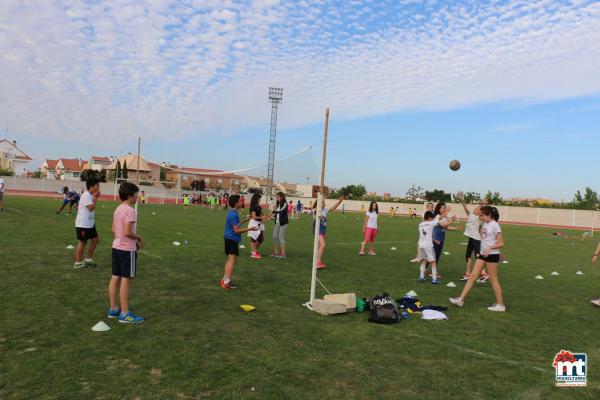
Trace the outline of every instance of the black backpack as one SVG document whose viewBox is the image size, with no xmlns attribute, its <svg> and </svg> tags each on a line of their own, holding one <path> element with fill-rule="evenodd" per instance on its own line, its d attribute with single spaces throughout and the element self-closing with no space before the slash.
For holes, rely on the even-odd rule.
<svg viewBox="0 0 600 400">
<path fill-rule="evenodd" d="M 370 316 L 368 321 L 373 323 L 390 324 L 399 322 L 400 318 L 396 304 L 394 300 L 386 293 L 372 297 L 369 302 L 370 310 Z"/>
</svg>

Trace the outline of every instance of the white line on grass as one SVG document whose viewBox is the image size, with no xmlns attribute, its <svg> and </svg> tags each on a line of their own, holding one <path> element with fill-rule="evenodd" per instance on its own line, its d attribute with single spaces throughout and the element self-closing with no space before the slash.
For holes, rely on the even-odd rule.
<svg viewBox="0 0 600 400">
<path fill-rule="evenodd" d="M 531 369 L 540 372 L 548 372 L 548 369 L 543 368 L 528 364 L 522 361 L 517 361 L 494 355 L 486 353 L 454 344 L 447 342 L 440 341 L 439 339 L 432 339 L 414 334 L 408 334 L 408 336 L 421 340 L 425 340 L 431 343 L 444 344 L 449 347 L 455 348 L 456 350 L 486 358 L 504 363 L 509 365 L 518 367 Z"/>
<path fill-rule="evenodd" d="M 162 258 L 160 259 L 164 258 L 161 256 L 152 254 L 144 250 L 140 250 L 139 252 L 145 255 L 155 258 Z"/>
<path fill-rule="evenodd" d="M 408 243 L 412 243 L 409 241 L 403 241 L 385 242 L 377 241 L 376 244 L 389 244 Z M 335 243 L 335 245 L 359 245 L 363 242 L 350 242 L 348 243 Z"/>
<path fill-rule="evenodd" d="M 14 208 L 6 208 L 7 210 L 14 211 L 20 213 L 24 213 L 24 211 Z"/>
</svg>

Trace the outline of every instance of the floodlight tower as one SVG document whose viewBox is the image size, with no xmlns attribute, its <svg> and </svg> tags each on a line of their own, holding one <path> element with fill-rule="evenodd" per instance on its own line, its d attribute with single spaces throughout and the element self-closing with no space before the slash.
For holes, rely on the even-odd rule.
<svg viewBox="0 0 600 400">
<path fill-rule="evenodd" d="M 283 88 L 279 88 L 269 87 L 269 100 L 272 106 L 271 111 L 271 118 L 270 135 L 268 164 L 266 196 L 269 203 L 273 195 L 273 188 L 274 168 L 275 156 L 276 138 L 277 118 L 278 106 L 282 101 Z"/>
</svg>

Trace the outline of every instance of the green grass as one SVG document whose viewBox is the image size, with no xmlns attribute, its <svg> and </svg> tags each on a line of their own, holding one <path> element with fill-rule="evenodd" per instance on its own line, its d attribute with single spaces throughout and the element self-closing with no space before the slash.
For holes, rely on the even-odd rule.
<svg viewBox="0 0 600 400">
<path fill-rule="evenodd" d="M 74 216 L 54 215 L 57 200 L 8 198 L 9 212 L 0 215 L 0 399 L 485 399 L 596 399 L 600 397 L 600 311 L 589 303 L 589 299 L 600 294 L 600 270 L 588 264 L 596 241 L 552 238 L 552 229 L 503 226 L 509 263 L 500 267 L 508 313 L 490 313 L 484 307 L 494 301 L 489 283 L 476 286 L 463 309 L 449 308 L 447 321 L 423 321 L 415 317 L 392 326 L 369 324 L 365 313 L 326 317 L 308 311 L 300 305 L 308 299 L 312 248 L 309 220 L 293 221 L 288 231 L 289 258 L 286 262 L 269 258 L 251 260 L 244 249 L 234 277 L 242 288 L 228 293 L 217 286 L 224 266 L 222 235 L 225 213 L 196 208 L 187 211 L 175 206 L 142 206 L 138 230 L 147 240 L 146 252 L 139 257 L 138 277 L 132 287 L 131 308 L 146 318 L 144 325 L 126 327 L 106 318 L 107 302 L 106 288 L 110 275 L 111 216 L 116 204 L 103 201 L 95 216 L 102 241 L 96 253 L 97 269 L 73 270 L 73 251 L 64 247 L 75 243 Z M 329 290 L 371 296 L 386 291 L 397 297 L 414 288 L 425 304 L 448 305 L 447 298 L 458 294 L 463 286 L 458 280 L 463 271 L 463 236 L 450 231 L 440 269 L 446 282 L 456 281 L 458 288 L 415 283 L 419 268 L 407 261 L 415 254 L 417 220 L 381 216 L 378 257 L 357 257 L 362 220 L 356 213 L 330 216 L 326 269 L 318 274 Z M 555 388 L 552 359 L 560 349 L 588 353 L 588 388 Z M 113 330 L 99 334 L 89 329 L 103 319 Z M 244 313 L 240 308 L 241 303 L 256 305 L 256 312 Z M 172 240 L 189 240 L 189 246 L 173 247 Z M 270 253 L 271 240 L 267 239 L 263 254 Z M 537 273 L 547 277 L 542 281 L 532 279 Z M 555 269 L 561 276 L 548 276 Z M 565 232 L 581 237 L 581 232 Z"/>
</svg>

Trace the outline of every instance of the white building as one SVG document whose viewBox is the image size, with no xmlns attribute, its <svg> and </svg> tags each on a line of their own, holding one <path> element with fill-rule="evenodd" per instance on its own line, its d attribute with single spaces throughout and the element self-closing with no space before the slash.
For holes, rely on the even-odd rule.
<svg viewBox="0 0 600 400">
<path fill-rule="evenodd" d="M 0 142 L 0 168 L 3 169 L 9 170 L 18 174 L 23 172 L 26 168 L 27 163 L 33 160 L 29 156 L 17 147 L 16 141 L 9 141 L 3 138 Z"/>
</svg>

